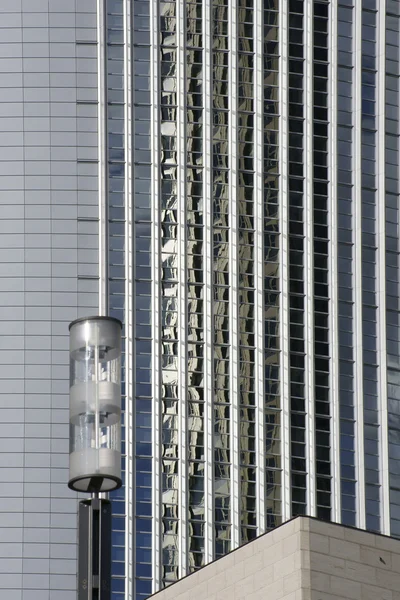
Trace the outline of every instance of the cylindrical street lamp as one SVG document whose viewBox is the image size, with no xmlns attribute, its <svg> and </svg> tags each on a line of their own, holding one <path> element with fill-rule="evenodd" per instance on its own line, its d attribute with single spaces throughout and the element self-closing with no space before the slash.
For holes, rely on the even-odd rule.
<svg viewBox="0 0 400 600">
<path fill-rule="evenodd" d="M 99 493 L 114 490 L 121 486 L 121 322 L 115 318 L 98 316 L 79 319 L 70 324 L 70 451 L 69 487 L 73 490 L 90 493 L 93 498 L 79 502 L 79 551 L 78 600 L 108 600 L 110 596 L 111 507 L 109 501 L 99 497 Z"/>
</svg>

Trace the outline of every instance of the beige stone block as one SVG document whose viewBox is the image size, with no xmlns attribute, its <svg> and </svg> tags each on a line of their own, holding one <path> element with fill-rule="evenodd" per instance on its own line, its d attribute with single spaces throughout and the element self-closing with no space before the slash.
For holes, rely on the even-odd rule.
<svg viewBox="0 0 400 600">
<path fill-rule="evenodd" d="M 390 570 L 392 567 L 392 555 L 390 552 L 374 547 L 360 546 L 360 561 L 364 564 L 370 565 L 376 567 Z M 400 564 L 400 555 L 399 557 L 399 566 Z"/>
<path fill-rule="evenodd" d="M 273 582 L 257 591 L 258 598 L 262 598 L 265 600 L 276 600 L 280 599 L 284 595 L 283 590 L 283 581 L 282 579 Z M 250 597 L 245 599 L 250 600 Z"/>
<path fill-rule="evenodd" d="M 310 550 L 310 532 L 301 530 L 299 533 L 300 549 L 301 550 Z"/>
<path fill-rule="evenodd" d="M 330 555 L 357 562 L 361 561 L 360 560 L 360 545 L 348 541 L 331 538 L 329 541 L 329 553 Z"/>
<path fill-rule="evenodd" d="M 375 535 L 375 541 L 376 547 L 385 550 L 396 553 L 396 554 L 400 554 L 400 540 L 381 535 Z"/>
<path fill-rule="evenodd" d="M 226 579 L 226 572 L 222 572 L 217 574 L 210 578 L 207 577 L 206 572 L 204 572 L 204 585 L 206 586 L 208 593 L 216 593 L 225 588 L 229 585 Z"/>
<path fill-rule="evenodd" d="M 299 523 L 297 518 L 286 522 L 281 526 L 273 530 L 267 535 L 272 537 L 273 543 L 276 543 L 286 538 L 296 534 L 300 527 L 300 523 Z"/>
<path fill-rule="evenodd" d="M 369 532 L 364 531 L 348 527 L 344 527 L 344 539 L 351 542 L 367 546 L 375 547 L 376 543 L 376 535 Z"/>
<path fill-rule="evenodd" d="M 309 570 L 310 568 L 310 551 L 299 551 L 294 555 L 295 557 L 295 569 L 302 569 Z"/>
<path fill-rule="evenodd" d="M 325 554 L 330 554 L 329 541 L 330 541 L 328 537 L 317 533 L 310 532 L 309 537 L 310 550 L 320 553 Z M 337 542 L 336 538 L 334 541 Z"/>
<path fill-rule="evenodd" d="M 245 577 L 254 573 L 262 569 L 264 565 L 264 552 L 259 552 L 251 556 L 247 557 L 244 561 L 244 575 Z"/>
<path fill-rule="evenodd" d="M 330 582 L 331 576 L 324 573 L 314 571 L 310 571 L 310 581 L 311 589 L 322 592 L 330 592 Z"/>
<path fill-rule="evenodd" d="M 220 573 L 223 571 L 225 571 L 235 564 L 235 551 L 234 551 L 212 563 L 214 566 L 215 570 L 215 574 Z"/>
<path fill-rule="evenodd" d="M 238 563 L 230 566 L 225 570 L 226 576 L 226 580 L 228 586 L 232 583 L 235 583 L 240 580 L 245 578 L 245 562 Z"/>
<path fill-rule="evenodd" d="M 209 565 L 200 571 L 195 572 L 176 583 L 166 588 L 169 592 L 171 598 L 174 598 L 174 589 L 178 590 L 180 594 L 190 590 L 194 587 L 199 583 L 201 576 L 201 580 L 208 578 L 213 574 L 213 565 Z"/>
<path fill-rule="evenodd" d="M 283 557 L 283 542 L 279 542 L 271 547 L 264 549 L 263 554 L 263 564 L 266 565 L 272 564 Z"/>
<path fill-rule="evenodd" d="M 322 522 L 315 519 L 309 519 L 310 531 L 316 533 L 326 536 L 340 539 L 344 539 L 344 527 L 337 525 L 333 523 Z"/>
<path fill-rule="evenodd" d="M 300 536 L 301 532 L 297 532 L 294 534 L 286 538 L 282 541 L 283 554 L 286 555 L 296 552 L 300 550 Z"/>
<path fill-rule="evenodd" d="M 301 587 L 304 589 L 310 589 L 311 587 L 311 572 L 309 568 L 302 568 L 301 570 L 300 568 L 301 578 Z"/>
<path fill-rule="evenodd" d="M 255 592 L 265 587 L 270 585 L 274 580 L 274 569 L 273 565 L 268 565 L 262 567 L 259 571 L 253 574 L 253 588 Z"/>
<path fill-rule="evenodd" d="M 348 596 L 340 596 L 325 592 L 323 593 L 315 591 L 311 591 L 311 600 L 348 600 Z"/>
<path fill-rule="evenodd" d="M 222 590 L 221 590 L 215 594 L 215 600 L 232 600 L 234 596 L 235 585 L 232 585 L 228 587 Z"/>
<path fill-rule="evenodd" d="M 361 582 L 353 581 L 336 576 L 330 576 L 330 593 L 336 595 L 343 596 L 349 599 L 362 600 L 361 591 Z"/>
<path fill-rule="evenodd" d="M 277 580 L 285 577 L 292 573 L 295 569 L 295 554 L 290 555 L 285 557 L 280 560 L 276 561 L 273 566 L 274 568 L 274 579 Z"/>
<path fill-rule="evenodd" d="M 282 600 L 298 600 L 297 591 L 293 591 L 288 594 L 285 594 L 282 598 Z"/>
<path fill-rule="evenodd" d="M 344 577 L 345 577 L 351 580 L 358 581 L 364 583 L 376 584 L 376 570 L 373 566 L 365 565 L 352 561 L 346 561 L 345 566 L 345 570 Z"/>
<path fill-rule="evenodd" d="M 238 549 L 233 552 L 232 555 L 234 559 L 234 563 L 237 564 L 237 563 L 242 561 L 251 556 L 253 556 L 255 548 L 253 544 L 253 541 L 242 546 Z"/>
<path fill-rule="evenodd" d="M 400 554 L 394 553 L 396 552 L 391 552 L 391 567 L 393 571 L 400 571 Z M 377 550 L 378 553 L 381 550 Z M 381 568 L 381 565 L 378 566 Z"/>
<path fill-rule="evenodd" d="M 288 594 L 294 592 L 302 588 L 302 582 L 301 571 L 297 570 L 292 573 L 284 578 L 283 583 L 283 593 Z"/>
<path fill-rule="evenodd" d="M 361 584 L 361 594 L 362 600 L 394 600 L 392 591 L 383 588 L 368 584 Z M 398 599 L 400 600 L 400 595 Z"/>
<path fill-rule="evenodd" d="M 239 581 L 235 584 L 234 591 L 234 600 L 239 600 L 246 599 L 246 600 L 250 598 L 254 591 L 254 580 L 253 575 L 251 575 Z"/>
<path fill-rule="evenodd" d="M 299 600 L 311 600 L 311 590 L 309 589 L 302 589 L 299 593 Z"/>
<path fill-rule="evenodd" d="M 311 519 L 308 517 L 297 517 L 296 520 L 298 523 L 298 530 L 301 531 L 309 532 L 310 530 L 310 523 Z"/>
<path fill-rule="evenodd" d="M 394 591 L 400 591 L 400 572 L 389 571 L 379 568 L 375 569 L 376 573 L 376 581 L 375 579 L 376 586 L 381 587 Z"/>
<path fill-rule="evenodd" d="M 340 558 L 331 556 L 323 555 L 310 551 L 310 567 L 312 571 L 314 570 L 328 574 L 335 575 L 343 575 L 345 571 L 345 561 Z"/>
<path fill-rule="evenodd" d="M 215 600 L 215 596 L 212 590 L 208 590 L 207 585 L 207 580 L 194 586 L 188 593 L 188 600 L 210 600 L 211 596 Z"/>
</svg>

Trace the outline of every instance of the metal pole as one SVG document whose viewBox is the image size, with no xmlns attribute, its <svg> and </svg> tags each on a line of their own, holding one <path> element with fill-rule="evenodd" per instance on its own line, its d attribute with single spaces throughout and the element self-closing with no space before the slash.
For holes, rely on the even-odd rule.
<svg viewBox="0 0 400 600">
<path fill-rule="evenodd" d="M 78 545 L 78 600 L 111 600 L 111 501 L 100 498 L 94 497 L 79 502 Z"/>
</svg>

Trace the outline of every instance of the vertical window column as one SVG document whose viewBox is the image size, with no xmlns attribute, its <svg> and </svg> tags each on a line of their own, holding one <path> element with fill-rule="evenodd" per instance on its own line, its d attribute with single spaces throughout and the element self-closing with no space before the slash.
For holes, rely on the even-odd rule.
<svg viewBox="0 0 400 600">
<path fill-rule="evenodd" d="M 352 6 L 339 2 L 338 11 L 338 67 L 337 72 L 338 84 L 337 166 L 338 254 L 337 270 L 338 274 L 338 330 L 339 352 L 339 403 L 341 514 L 342 524 L 356 526 L 356 506 L 355 431 L 354 366 L 354 333 L 355 323 L 353 315 L 354 307 L 353 281 L 354 275 L 354 242 L 352 234 L 354 203 L 353 195 L 354 143 L 353 105 L 354 89 L 353 77 L 354 69 L 353 44 L 353 27 L 354 11 Z"/>
<path fill-rule="evenodd" d="M 280 368 L 281 350 L 280 346 L 282 307 L 280 253 L 281 249 L 280 196 L 282 190 L 280 181 L 279 144 L 280 119 L 279 98 L 279 57 L 280 53 L 279 40 L 279 1 L 270 0 L 264 3 L 263 18 L 263 68 L 264 72 L 263 87 L 263 191 L 262 205 L 263 225 L 263 297 L 264 323 L 263 340 L 264 376 L 264 425 L 265 437 L 263 451 L 265 478 L 265 526 L 268 531 L 282 522 L 282 398 L 283 394 L 280 379 L 282 372 Z"/>
<path fill-rule="evenodd" d="M 203 157 L 203 51 L 203 33 L 202 4 L 201 0 L 186 2 L 186 141 L 186 203 L 187 225 L 187 314 L 188 320 L 187 339 L 188 355 L 187 378 L 187 431 L 188 441 L 186 451 L 188 458 L 188 503 L 188 569 L 191 573 L 205 564 L 205 508 L 204 493 L 205 489 L 204 392 L 205 313 L 204 298 L 204 271 L 206 267 L 204 257 Z"/>
<path fill-rule="evenodd" d="M 304 102 L 304 60 L 305 56 L 304 37 L 304 2 L 297 0 L 290 0 L 288 19 L 289 53 L 288 99 L 289 143 L 288 158 L 289 180 L 288 184 L 289 192 L 289 319 L 290 333 L 289 348 L 291 439 L 291 468 L 292 516 L 303 515 L 307 512 L 306 488 L 307 484 L 306 451 L 305 359 L 305 279 L 307 275 L 304 270 L 305 235 L 304 214 Z"/>
<path fill-rule="evenodd" d="M 229 239 L 230 209 L 229 200 L 228 93 L 228 0 L 213 0 L 211 14 L 212 24 L 212 123 L 213 127 L 212 150 L 212 192 L 213 204 L 212 215 L 213 237 L 213 297 L 214 367 L 214 413 L 213 417 L 214 435 L 214 508 L 215 530 L 215 560 L 231 550 L 231 443 L 230 398 L 230 332 L 229 309 Z"/>
<path fill-rule="evenodd" d="M 133 282 L 133 369 L 135 376 L 133 387 L 135 412 L 133 421 L 135 434 L 134 447 L 134 541 L 134 595 L 139 600 L 144 600 L 152 591 L 152 536 L 154 524 L 152 505 L 153 491 L 152 486 L 153 464 L 152 433 L 153 401 L 152 372 L 154 368 L 152 361 L 152 298 L 154 294 L 151 265 L 152 253 L 153 216 L 151 204 L 152 192 L 152 177 L 150 143 L 151 134 L 150 59 L 150 4 L 148 0 L 136 0 L 132 5 L 132 44 L 133 142 L 132 171 L 133 215 L 133 247 L 134 251 Z"/>
<path fill-rule="evenodd" d="M 328 167 L 328 152 L 329 130 L 328 106 L 329 78 L 328 51 L 329 47 L 328 32 L 329 2 L 325 0 L 314 1 L 314 18 L 313 45 L 314 49 L 313 90 L 313 233 L 314 316 L 314 372 L 316 491 L 316 517 L 330 521 L 332 504 L 331 493 L 331 398 L 329 381 L 330 369 L 330 346 L 329 331 L 330 293 L 328 283 L 329 230 L 328 225 L 328 186 L 329 182 Z"/>
<path fill-rule="evenodd" d="M 238 151 L 237 193 L 238 211 L 238 293 L 239 393 L 239 410 L 240 414 L 239 439 L 240 480 L 240 544 L 252 540 L 257 535 L 256 502 L 256 451 L 255 380 L 255 248 L 255 234 L 254 159 L 254 6 L 247 0 L 239 0 L 237 13 L 238 33 L 237 77 L 238 87 L 237 121 Z"/>
</svg>

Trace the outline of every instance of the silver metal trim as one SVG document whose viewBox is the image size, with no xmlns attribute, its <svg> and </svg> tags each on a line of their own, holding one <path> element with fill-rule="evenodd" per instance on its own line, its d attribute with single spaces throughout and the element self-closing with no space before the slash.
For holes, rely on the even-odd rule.
<svg viewBox="0 0 400 600">
<path fill-rule="evenodd" d="M 306 351 L 305 364 L 306 435 L 307 443 L 306 461 L 307 465 L 307 515 L 316 516 L 316 464 L 315 431 L 314 356 L 314 284 L 313 211 L 313 104 L 313 2 L 304 2 L 304 46 L 305 50 L 304 73 L 304 97 L 305 101 L 304 140 L 304 168 L 305 172 L 304 185 L 304 218 L 305 228 L 304 251 L 305 309 L 305 347 Z"/>
<path fill-rule="evenodd" d="M 377 25 L 377 61 L 378 65 L 377 78 L 377 102 L 376 106 L 377 122 L 377 152 L 376 156 L 377 164 L 377 226 L 376 230 L 377 242 L 377 296 L 378 300 L 377 329 L 377 346 L 380 358 L 378 372 L 380 441 L 380 463 L 381 487 L 380 491 L 381 509 L 381 533 L 387 535 L 391 534 L 390 517 L 389 443 L 388 434 L 388 406 L 386 312 L 386 167 L 385 110 L 386 98 L 386 17 L 385 5 L 378 2 Z"/>
<path fill-rule="evenodd" d="M 231 499 L 232 531 L 231 548 L 236 549 L 240 543 L 240 475 L 239 462 L 240 458 L 239 451 L 239 415 L 238 362 L 238 337 L 237 333 L 238 319 L 238 277 L 237 260 L 238 252 L 237 243 L 238 233 L 237 200 L 236 186 L 237 182 L 237 53 L 236 45 L 237 35 L 237 0 L 230 0 L 228 7 L 228 31 L 230 43 L 229 60 L 229 99 L 230 103 L 229 122 L 229 151 L 230 157 L 229 196 L 231 203 L 230 221 L 229 260 L 230 283 L 229 304 L 230 344 L 230 391 L 231 413 Z"/>
<path fill-rule="evenodd" d="M 99 315 L 108 315 L 108 201 L 108 150 L 107 127 L 107 15 L 106 0 L 97 0 L 97 67 L 98 103 L 98 183 L 99 205 Z"/>
<path fill-rule="evenodd" d="M 260 535 L 266 531 L 265 482 L 265 422 L 264 359 L 264 264 L 264 209 L 263 155 L 264 133 L 264 80 L 263 47 L 264 42 L 263 29 L 263 4 L 256 3 L 254 9 L 254 38 L 255 54 L 254 61 L 255 77 L 253 94 L 255 107 L 254 126 L 254 197 L 255 219 L 255 358 L 256 438 L 256 451 L 257 477 L 256 482 L 257 512 L 257 534 Z"/>
<path fill-rule="evenodd" d="M 329 186 L 329 226 L 330 242 L 329 246 L 330 258 L 330 265 L 328 273 L 329 279 L 330 305 L 330 314 L 329 319 L 331 359 L 330 363 L 331 421 L 332 425 L 331 436 L 331 469 L 332 483 L 331 492 L 332 508 L 331 519 L 335 522 L 341 522 L 341 492 L 340 469 L 340 422 L 339 399 L 339 345 L 338 322 L 338 245 L 337 190 L 337 95 L 338 91 L 337 80 L 337 46 L 336 42 L 338 33 L 337 16 L 337 0 L 331 0 L 329 17 L 330 29 L 328 37 L 330 44 L 330 88 L 328 93 L 329 111 L 330 116 L 328 161 L 330 185 Z"/>
<path fill-rule="evenodd" d="M 281 426 L 282 454 L 282 520 L 285 521 L 291 518 L 291 471 L 290 458 L 291 454 L 290 439 L 290 380 L 289 357 L 289 289 L 288 245 L 288 117 L 288 3 L 284 0 L 280 0 L 279 9 L 279 43 L 280 47 L 279 70 L 279 112 L 280 116 L 279 129 L 279 156 L 280 178 L 279 201 L 280 245 L 279 253 L 280 261 L 280 279 L 281 299 L 279 316 L 281 325 L 280 334 L 281 352 L 280 367 L 281 389 L 281 406 L 282 422 Z"/>
<path fill-rule="evenodd" d="M 354 205 L 355 209 L 353 225 L 354 239 L 354 278 L 353 282 L 354 298 L 354 358 L 355 362 L 354 379 L 355 383 L 354 392 L 355 420 L 356 420 L 355 437 L 357 451 L 355 456 L 357 485 L 357 527 L 365 530 L 366 522 L 365 494 L 364 449 L 363 377 L 363 354 L 362 297 L 362 248 L 361 179 L 361 134 L 362 126 L 361 122 L 362 104 L 362 56 L 361 52 L 362 40 L 362 3 L 356 3 L 354 9 L 354 47 L 359 50 L 355 53 L 354 78 L 354 102 L 353 106 L 354 132 L 353 154 L 354 158 Z"/>
<path fill-rule="evenodd" d="M 133 385 L 134 379 L 133 333 L 134 328 L 133 285 L 133 255 L 134 249 L 133 244 L 132 197 L 132 92 L 131 27 L 131 0 L 124 0 L 124 74 L 125 78 L 124 93 L 125 106 L 124 110 L 125 152 L 125 392 L 126 396 L 125 405 L 125 446 L 126 450 L 125 485 L 125 594 L 125 598 L 129 600 L 133 599 L 134 561 L 134 538 L 135 531 L 134 522 L 135 509 L 134 486 L 135 478 L 134 418 L 133 403 L 134 389 Z"/>
<path fill-rule="evenodd" d="M 150 5 L 150 74 L 151 96 L 151 157 L 152 161 L 151 172 L 151 205 L 153 229 L 153 233 L 151 242 L 152 252 L 151 262 L 152 266 L 152 395 L 157 401 L 153 402 L 152 424 L 153 443 L 152 484 L 153 529 L 152 562 L 152 592 L 154 593 L 161 588 L 161 562 L 162 558 L 161 547 L 162 532 L 161 521 L 161 432 L 160 428 L 161 416 L 161 408 L 159 400 L 161 394 L 160 349 L 161 345 L 160 332 L 160 301 L 161 297 L 160 288 L 160 266 L 161 262 L 160 241 L 160 203 L 159 192 L 160 170 L 159 138 L 160 134 L 159 111 L 159 75 L 158 42 L 159 31 L 158 14 L 159 4 L 158 0 L 151 0 Z"/>
<path fill-rule="evenodd" d="M 186 407 L 187 385 L 187 302 L 186 219 L 186 83 L 185 79 L 186 71 L 186 59 L 185 36 L 186 29 L 185 0 L 176 0 L 177 44 L 177 155 L 178 159 L 177 174 L 178 216 L 178 296 L 179 300 L 178 345 L 179 367 L 178 377 L 179 399 L 179 416 L 178 445 L 180 454 L 179 459 L 179 508 L 180 520 L 178 534 L 179 577 L 183 578 L 187 574 L 188 562 L 188 501 L 187 478 L 188 474 L 187 445 L 187 411 Z"/>
<path fill-rule="evenodd" d="M 211 26 L 211 9 L 210 2 L 203 2 L 203 20 L 204 42 L 203 54 L 204 68 L 203 84 L 204 94 L 203 127 L 204 169 L 203 188 L 204 224 L 204 304 L 206 308 L 204 319 L 204 390 L 205 411 L 204 420 L 205 454 L 205 536 L 204 545 L 205 565 L 214 559 L 214 483 L 213 400 L 213 300 L 212 287 L 213 283 L 212 272 L 213 219 L 212 208 L 212 149 L 209 134 L 212 130 L 212 121 L 211 117 L 212 105 L 211 87 L 212 83 L 212 49 Z"/>
</svg>

